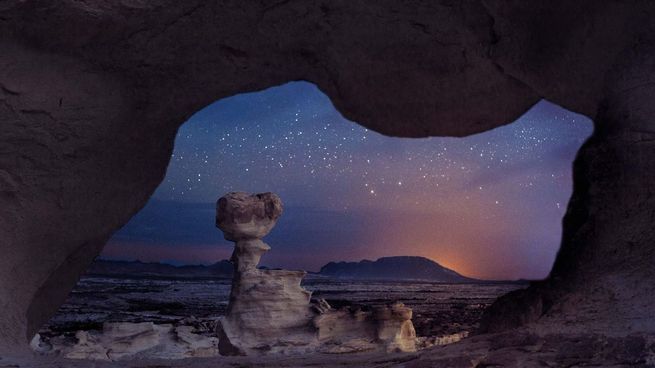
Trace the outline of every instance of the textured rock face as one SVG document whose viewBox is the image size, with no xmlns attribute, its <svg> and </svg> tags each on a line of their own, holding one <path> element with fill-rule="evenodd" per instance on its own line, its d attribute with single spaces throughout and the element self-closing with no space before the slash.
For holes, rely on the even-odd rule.
<svg viewBox="0 0 655 368">
<path fill-rule="evenodd" d="M 226 239 L 235 241 L 235 249 L 231 259 L 235 266 L 235 270 L 228 308 L 225 317 L 219 321 L 220 352 L 225 355 L 248 355 L 283 350 L 287 346 L 311 345 L 314 339 L 311 321 L 315 315 L 309 305 L 311 293 L 302 288 L 300 284 L 305 275 L 304 271 L 269 270 L 257 268 L 260 258 L 270 247 L 259 239 L 267 234 L 274 226 L 278 217 L 282 214 L 282 203 L 278 196 L 272 193 L 266 193 L 251 195 L 241 192 L 227 194 L 218 200 L 217 207 L 216 225 L 224 232 Z"/>
<path fill-rule="evenodd" d="M 416 351 L 416 334 L 411 321 L 412 310 L 401 304 L 378 308 L 372 312 L 333 310 L 323 299 L 315 305 L 310 304 L 311 293 L 300 286 L 301 282 L 306 273 L 302 271 L 257 269 L 260 257 L 271 248 L 259 239 L 271 230 L 282 213 L 282 203 L 278 196 L 272 193 L 264 193 L 252 195 L 241 192 L 234 192 L 221 197 L 217 203 L 216 225 L 224 232 L 226 239 L 235 241 L 235 249 L 231 259 L 235 266 L 229 303 L 225 317 L 220 320 L 217 328 L 220 352 L 224 355 L 256 355 L 266 353 L 303 353 L 317 351 L 336 353 L 384 349 L 388 351 Z"/>
<path fill-rule="evenodd" d="M 78 331 L 75 336 L 76 341 L 72 344 L 63 337 L 50 341 L 51 345 L 46 348 L 41 346 L 36 350 L 43 354 L 52 354 L 61 356 L 71 359 L 79 359 L 113 361 L 146 357 L 164 359 L 182 359 L 196 357 L 209 357 L 218 355 L 218 338 L 209 336 L 204 336 L 194 332 L 194 327 L 187 325 L 173 326 L 169 324 L 157 325 L 151 322 L 135 323 L 119 322 L 121 323 L 104 323 L 102 331 Z M 33 346 L 39 343 L 33 341 Z"/>
<path fill-rule="evenodd" d="M 269 233 L 283 212 L 281 199 L 272 193 L 264 193 L 253 195 L 241 192 L 233 192 L 219 199 L 217 203 L 217 207 L 216 226 L 222 230 L 227 240 L 238 242 L 239 240 L 257 239 L 261 238 Z"/>
<path fill-rule="evenodd" d="M 412 310 L 406 307 L 401 303 L 397 303 L 390 306 L 375 309 L 373 315 L 373 320 L 377 322 L 377 336 L 378 340 L 383 341 L 387 344 L 387 350 L 400 351 L 416 351 L 416 333 L 411 321 L 412 315 Z"/>
<path fill-rule="evenodd" d="M 509 297 L 497 305 L 487 325 L 502 328 L 543 318 L 544 324 L 557 327 L 567 318 L 583 328 L 592 320 L 615 325 L 614 332 L 634 328 L 655 331 L 651 321 L 653 262 L 653 135 L 652 66 L 653 2 L 541 1 L 344 1 L 287 2 L 200 1 L 8 1 L 0 5 L 0 246 L 0 351 L 19 351 L 54 312 L 112 232 L 121 227 L 143 205 L 163 177 L 177 127 L 196 110 L 220 98 L 300 79 L 316 82 L 345 116 L 377 131 L 398 136 L 467 135 L 511 122 L 541 97 L 595 118 L 596 131 L 575 162 L 575 190 L 564 224 L 563 246 L 551 276 L 546 282 Z M 501 312 L 519 298 L 531 312 L 514 319 Z"/>
</svg>

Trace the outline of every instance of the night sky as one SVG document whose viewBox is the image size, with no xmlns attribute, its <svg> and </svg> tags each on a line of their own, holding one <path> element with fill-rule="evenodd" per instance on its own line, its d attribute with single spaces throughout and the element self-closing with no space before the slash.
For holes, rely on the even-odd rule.
<svg viewBox="0 0 655 368">
<path fill-rule="evenodd" d="M 572 187 L 571 167 L 576 151 L 593 130 L 589 119 L 542 101 L 514 123 L 480 134 L 464 138 L 439 138 L 411 139 L 386 137 L 342 118 L 329 101 L 312 83 L 295 82 L 260 92 L 240 95 L 219 101 L 198 112 L 180 128 L 166 177 L 145 208 L 110 240 L 103 253 L 103 258 L 207 264 L 230 257 L 232 246 L 214 226 L 215 200 L 228 191 L 276 192 L 285 203 L 285 212 L 266 240 L 273 248 L 263 259 L 263 265 L 296 269 L 317 270 L 328 261 L 372 259 L 395 255 L 418 255 L 427 257 L 468 276 L 493 279 L 542 278 L 547 275 L 559 246 L 562 219 Z"/>
</svg>

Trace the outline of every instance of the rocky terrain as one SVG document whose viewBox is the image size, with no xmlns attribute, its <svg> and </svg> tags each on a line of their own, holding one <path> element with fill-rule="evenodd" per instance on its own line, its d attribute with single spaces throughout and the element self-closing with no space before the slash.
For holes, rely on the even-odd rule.
<svg viewBox="0 0 655 368">
<path fill-rule="evenodd" d="M 221 197 L 217 203 L 216 226 L 222 230 L 226 239 L 235 242 L 235 248 L 231 259 L 235 270 L 226 315 L 218 320 L 216 331 L 219 339 L 219 350 L 222 355 L 254 355 L 275 353 L 292 354 L 317 352 L 344 353 L 377 350 L 392 352 L 400 351 L 407 352 L 416 351 L 416 333 L 411 320 L 413 311 L 401 303 L 373 307 L 371 311 L 348 308 L 335 309 L 323 298 L 312 303 L 311 292 L 300 286 L 306 271 L 270 270 L 257 268 L 261 256 L 271 248 L 261 240 L 275 225 L 283 210 L 280 198 L 273 193 L 249 194 L 241 192 L 233 192 Z"/>
<path fill-rule="evenodd" d="M 212 337 L 213 326 L 218 318 L 224 315 L 227 307 L 231 281 L 227 280 L 139 278 L 135 279 L 86 276 L 78 285 L 65 304 L 47 326 L 40 331 L 42 342 L 41 350 L 49 349 L 48 344 L 63 345 L 75 345 L 79 340 L 78 331 L 84 331 L 86 351 L 103 351 L 115 341 L 113 337 L 101 336 L 106 321 L 115 324 L 132 323 L 137 331 L 144 326 L 149 329 L 152 322 L 165 328 L 144 334 L 151 345 L 142 345 L 143 351 L 135 353 L 135 344 L 122 345 L 124 350 L 131 351 L 132 358 L 145 359 L 190 357 L 200 353 L 193 350 L 191 346 L 176 337 L 178 328 L 192 328 L 189 332 L 201 336 L 204 340 Z M 496 296 L 526 285 L 522 284 L 453 284 L 418 282 L 405 282 L 314 279 L 302 283 L 316 298 L 324 298 L 337 309 L 345 307 L 354 311 L 358 310 L 371 311 L 374 307 L 388 305 L 398 301 L 413 309 L 412 321 L 418 337 L 417 348 L 422 350 L 431 346 L 454 342 L 476 330 L 482 311 L 495 300 Z M 322 359 L 326 364 L 336 358 L 318 356 L 310 359 Z M 178 341 L 179 345 L 173 345 L 172 341 Z M 214 353 L 218 355 L 217 344 Z M 71 350 L 64 349 L 64 355 Z M 343 358 L 340 364 L 347 364 Z"/>
<path fill-rule="evenodd" d="M 116 361 L 124 359 L 181 359 L 193 357 L 211 357 L 219 355 L 218 344 L 218 339 L 215 335 L 215 323 L 201 322 L 193 318 L 186 318 L 173 324 L 155 324 L 151 322 L 104 322 L 100 330 L 77 330 L 73 336 L 67 335 L 58 335 L 44 339 L 38 334 L 31 340 L 31 347 L 38 354 L 54 357 L 63 357 L 69 359 L 100 361 Z"/>
<path fill-rule="evenodd" d="M 132 368 L 152 368 L 156 367 L 185 368 L 225 368 L 266 367 L 276 368 L 321 367 L 335 368 L 339 367 L 376 368 L 396 367 L 411 368 L 471 368 L 494 367 L 518 368 L 569 367 L 599 367 L 604 368 L 653 367 L 655 363 L 655 350 L 652 338 L 641 334 L 631 334 L 625 337 L 611 337 L 595 334 L 565 334 L 559 333 L 541 334 L 536 331 L 519 330 L 502 333 L 481 335 L 468 338 L 457 343 L 425 349 L 417 353 L 405 353 L 387 354 L 376 352 L 353 354 L 327 354 L 317 353 L 298 356 L 233 357 L 193 358 L 178 360 L 146 359 L 112 362 L 95 361 L 92 365 L 96 368 L 122 368 L 128 364 Z M 54 368 L 89 368 L 89 361 L 65 359 L 58 357 L 37 356 L 30 358 L 20 358 L 6 357 L 1 362 L 5 367 Z"/>
<path fill-rule="evenodd" d="M 190 316 L 204 323 L 208 323 L 226 314 L 231 286 L 231 279 L 180 278 L 142 277 L 131 278 L 127 275 L 112 277 L 87 275 L 82 278 L 57 313 L 40 331 L 42 337 L 47 338 L 64 334 L 73 338 L 77 330 L 100 331 L 104 322 L 130 322 L 134 323 L 149 322 L 174 325 Z M 302 287 L 312 292 L 312 298 L 324 299 L 335 308 L 347 307 L 357 309 L 370 310 L 374 307 L 401 302 L 413 310 L 412 320 L 418 336 L 434 338 L 474 331 L 477 327 L 483 310 L 499 296 L 516 289 L 528 286 L 524 283 L 507 283 L 481 284 L 473 283 L 457 284 L 380 280 L 356 280 L 317 278 L 304 278 Z"/>
</svg>

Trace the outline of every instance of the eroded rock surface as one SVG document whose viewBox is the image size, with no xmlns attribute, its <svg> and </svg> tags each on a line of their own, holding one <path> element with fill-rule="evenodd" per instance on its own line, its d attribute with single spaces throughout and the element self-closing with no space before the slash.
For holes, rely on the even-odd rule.
<svg viewBox="0 0 655 368">
<path fill-rule="evenodd" d="M 398 354 L 389 354 L 378 352 L 364 352 L 357 354 L 325 354 L 319 353 L 290 356 L 219 357 L 213 358 L 176 360 L 165 362 L 158 360 L 146 359 L 128 362 L 131 368 L 169 367 L 174 368 L 223 368 L 245 366 L 278 368 L 319 367 L 342 368 L 346 367 L 361 368 L 399 367 L 410 368 L 475 368 L 488 367 L 521 368 L 566 367 L 652 367 L 655 363 L 655 345 L 651 335 L 633 334 L 620 338 L 594 334 L 567 334 L 555 333 L 541 336 L 521 330 L 476 336 L 464 340 L 459 343 L 427 349 L 418 353 Z M 88 368 L 90 362 L 75 360 L 39 357 L 39 360 L 4 359 L 2 364 L 11 364 L 15 366 L 35 368 Z M 96 362 L 98 368 L 124 368 L 127 362 Z"/>
<path fill-rule="evenodd" d="M 313 332 L 310 327 L 311 321 L 314 316 L 309 306 L 311 293 L 299 286 L 306 272 L 296 271 L 257 269 L 257 266 L 263 253 L 271 248 L 260 239 L 272 229 L 282 212 L 282 203 L 278 196 L 272 193 L 265 193 L 253 195 L 241 192 L 228 194 L 217 201 L 216 225 L 222 230 L 227 240 L 235 241 L 235 247 L 231 260 L 234 264 L 235 271 L 226 316 L 219 321 L 219 332 L 221 353 L 227 355 L 249 355 L 265 352 L 274 352 L 288 346 L 304 345 L 313 341 Z"/>
<path fill-rule="evenodd" d="M 134 323 L 122 322 L 104 323 L 102 331 L 77 331 L 73 342 L 63 336 L 56 337 L 46 342 L 33 341 L 32 346 L 38 346 L 37 352 L 46 355 L 62 356 L 69 359 L 78 359 L 112 361 L 141 358 L 160 359 L 182 359 L 196 357 L 210 357 L 219 355 L 217 338 L 200 334 L 193 326 L 187 325 L 155 324 L 151 322 Z"/>
<path fill-rule="evenodd" d="M 231 260 L 234 264 L 235 271 L 226 317 L 219 319 L 218 330 L 220 352 L 225 355 L 254 355 L 266 353 L 306 353 L 316 351 L 339 353 L 384 349 L 388 351 L 416 351 L 416 334 L 411 321 L 412 310 L 401 304 L 375 308 L 372 312 L 341 310 L 333 310 L 326 301 L 320 300 L 316 304 L 310 303 L 311 293 L 300 286 L 301 282 L 306 273 L 302 271 L 272 270 L 256 268 L 262 255 L 271 248 L 259 239 L 269 233 L 282 213 L 282 203 L 278 196 L 272 193 L 251 194 L 234 192 L 221 197 L 217 203 L 216 225 L 224 232 L 225 238 L 235 242 L 235 248 Z"/>
<path fill-rule="evenodd" d="M 416 352 L 417 337 L 411 320 L 412 310 L 401 303 L 396 303 L 391 305 L 374 308 L 373 311 L 351 310 L 347 308 L 336 310 L 329 309 L 315 318 L 314 323 L 318 331 L 318 340 L 322 344 L 320 351 L 331 353 L 345 353 L 366 351 L 382 349 L 388 352 Z"/>
</svg>

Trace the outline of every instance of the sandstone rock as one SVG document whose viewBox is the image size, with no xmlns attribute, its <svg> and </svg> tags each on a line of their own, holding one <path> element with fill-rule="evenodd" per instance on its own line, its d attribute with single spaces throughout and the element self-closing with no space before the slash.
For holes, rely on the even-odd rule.
<svg viewBox="0 0 655 368">
<path fill-rule="evenodd" d="M 104 323 L 102 332 L 90 331 L 78 331 L 75 336 L 78 342 L 71 346 L 62 345 L 54 347 L 55 352 L 71 359 L 81 359 L 115 361 L 125 359 L 132 359 L 144 356 L 151 358 L 174 359 L 180 359 L 192 357 L 209 357 L 218 355 L 218 338 L 194 334 L 194 327 L 183 325 L 175 327 L 169 324 L 157 325 L 150 322 L 136 323 L 114 322 L 116 323 Z"/>
<path fill-rule="evenodd" d="M 329 310 L 315 318 L 314 323 L 318 331 L 318 340 L 329 348 L 322 350 L 328 352 L 375 350 L 381 348 L 390 352 L 396 351 L 407 352 L 416 351 L 416 345 L 417 337 L 411 320 L 412 310 L 401 303 L 397 303 L 389 306 L 377 307 L 372 311 L 366 312 L 358 309 L 352 310 L 345 308 L 338 310 Z"/>
<path fill-rule="evenodd" d="M 265 193 L 253 195 L 238 192 L 228 194 L 218 200 L 217 207 L 216 225 L 225 233 L 225 238 L 236 242 L 231 260 L 235 265 L 235 269 L 229 303 L 225 317 L 220 320 L 218 333 L 220 340 L 221 353 L 227 355 L 255 354 L 265 352 L 284 351 L 297 346 L 310 345 L 314 342 L 314 332 L 310 326 L 315 313 L 309 305 L 311 293 L 302 288 L 300 284 L 306 273 L 302 271 L 272 270 L 263 270 L 257 268 L 261 255 L 271 248 L 259 239 L 271 230 L 282 211 L 282 202 L 274 193 Z"/>
<path fill-rule="evenodd" d="M 378 351 L 355 354 L 343 354 L 347 351 L 337 351 L 333 354 L 318 353 L 278 357 L 265 356 L 245 357 L 191 358 L 176 362 L 144 358 L 137 361 L 93 362 L 51 356 L 13 357 L 3 356 L 2 365 L 8 367 L 44 367 L 87 368 L 95 366 L 105 368 L 163 368 L 167 367 L 186 368 L 228 368 L 243 367 L 280 368 L 315 367 L 364 368 L 397 367 L 410 368 L 463 368 L 484 367 L 523 368 L 563 367 L 653 367 L 655 353 L 651 334 L 633 334 L 620 338 L 589 334 L 550 334 L 542 336 L 535 335 L 524 329 L 520 329 L 500 334 L 490 334 L 473 336 L 458 343 L 410 354 L 390 354 Z"/>
<path fill-rule="evenodd" d="M 218 353 L 217 338 L 209 337 L 194 333 L 194 327 L 184 325 L 182 326 L 177 326 L 174 330 L 175 337 L 186 346 L 186 350 L 184 353 L 184 357 L 209 357 L 216 356 Z"/>
<path fill-rule="evenodd" d="M 385 344 L 388 351 L 396 351 L 409 352 L 416 351 L 416 333 L 411 320 L 412 314 L 412 310 L 401 303 L 397 303 L 389 306 L 375 308 L 372 317 L 377 325 L 377 338 Z"/>
<path fill-rule="evenodd" d="M 235 241 L 251 239 L 259 239 L 265 236 L 274 226 L 277 220 L 283 212 L 282 203 L 278 196 L 272 193 L 263 193 L 252 195 L 242 192 L 233 192 L 222 197 L 217 201 L 216 212 L 216 226 L 222 230 L 226 239 L 231 241 Z"/>
<path fill-rule="evenodd" d="M 314 323 L 318 331 L 318 339 L 322 344 L 335 345 L 340 345 L 348 343 L 348 341 L 357 340 L 363 338 L 370 342 L 374 341 L 377 336 L 377 330 L 375 325 L 371 319 L 371 313 L 362 311 L 358 309 L 352 310 L 348 308 L 344 308 L 336 310 L 330 310 L 316 317 Z"/>
<path fill-rule="evenodd" d="M 335 353 L 375 350 L 381 347 L 389 351 L 415 351 L 416 336 L 411 320 L 412 310 L 401 304 L 378 308 L 372 312 L 333 310 L 324 299 L 310 305 L 311 293 L 300 286 L 301 282 L 306 273 L 302 271 L 266 270 L 257 268 L 261 255 L 271 248 L 257 237 L 267 235 L 282 212 L 282 202 L 275 194 L 267 193 L 252 195 L 239 192 L 227 194 L 217 201 L 217 226 L 224 231 L 226 239 L 235 241 L 235 249 L 231 259 L 236 266 L 226 316 L 220 319 L 217 328 L 220 353 L 226 355 L 253 355 L 265 353 L 294 353 L 320 351 Z"/>
</svg>

